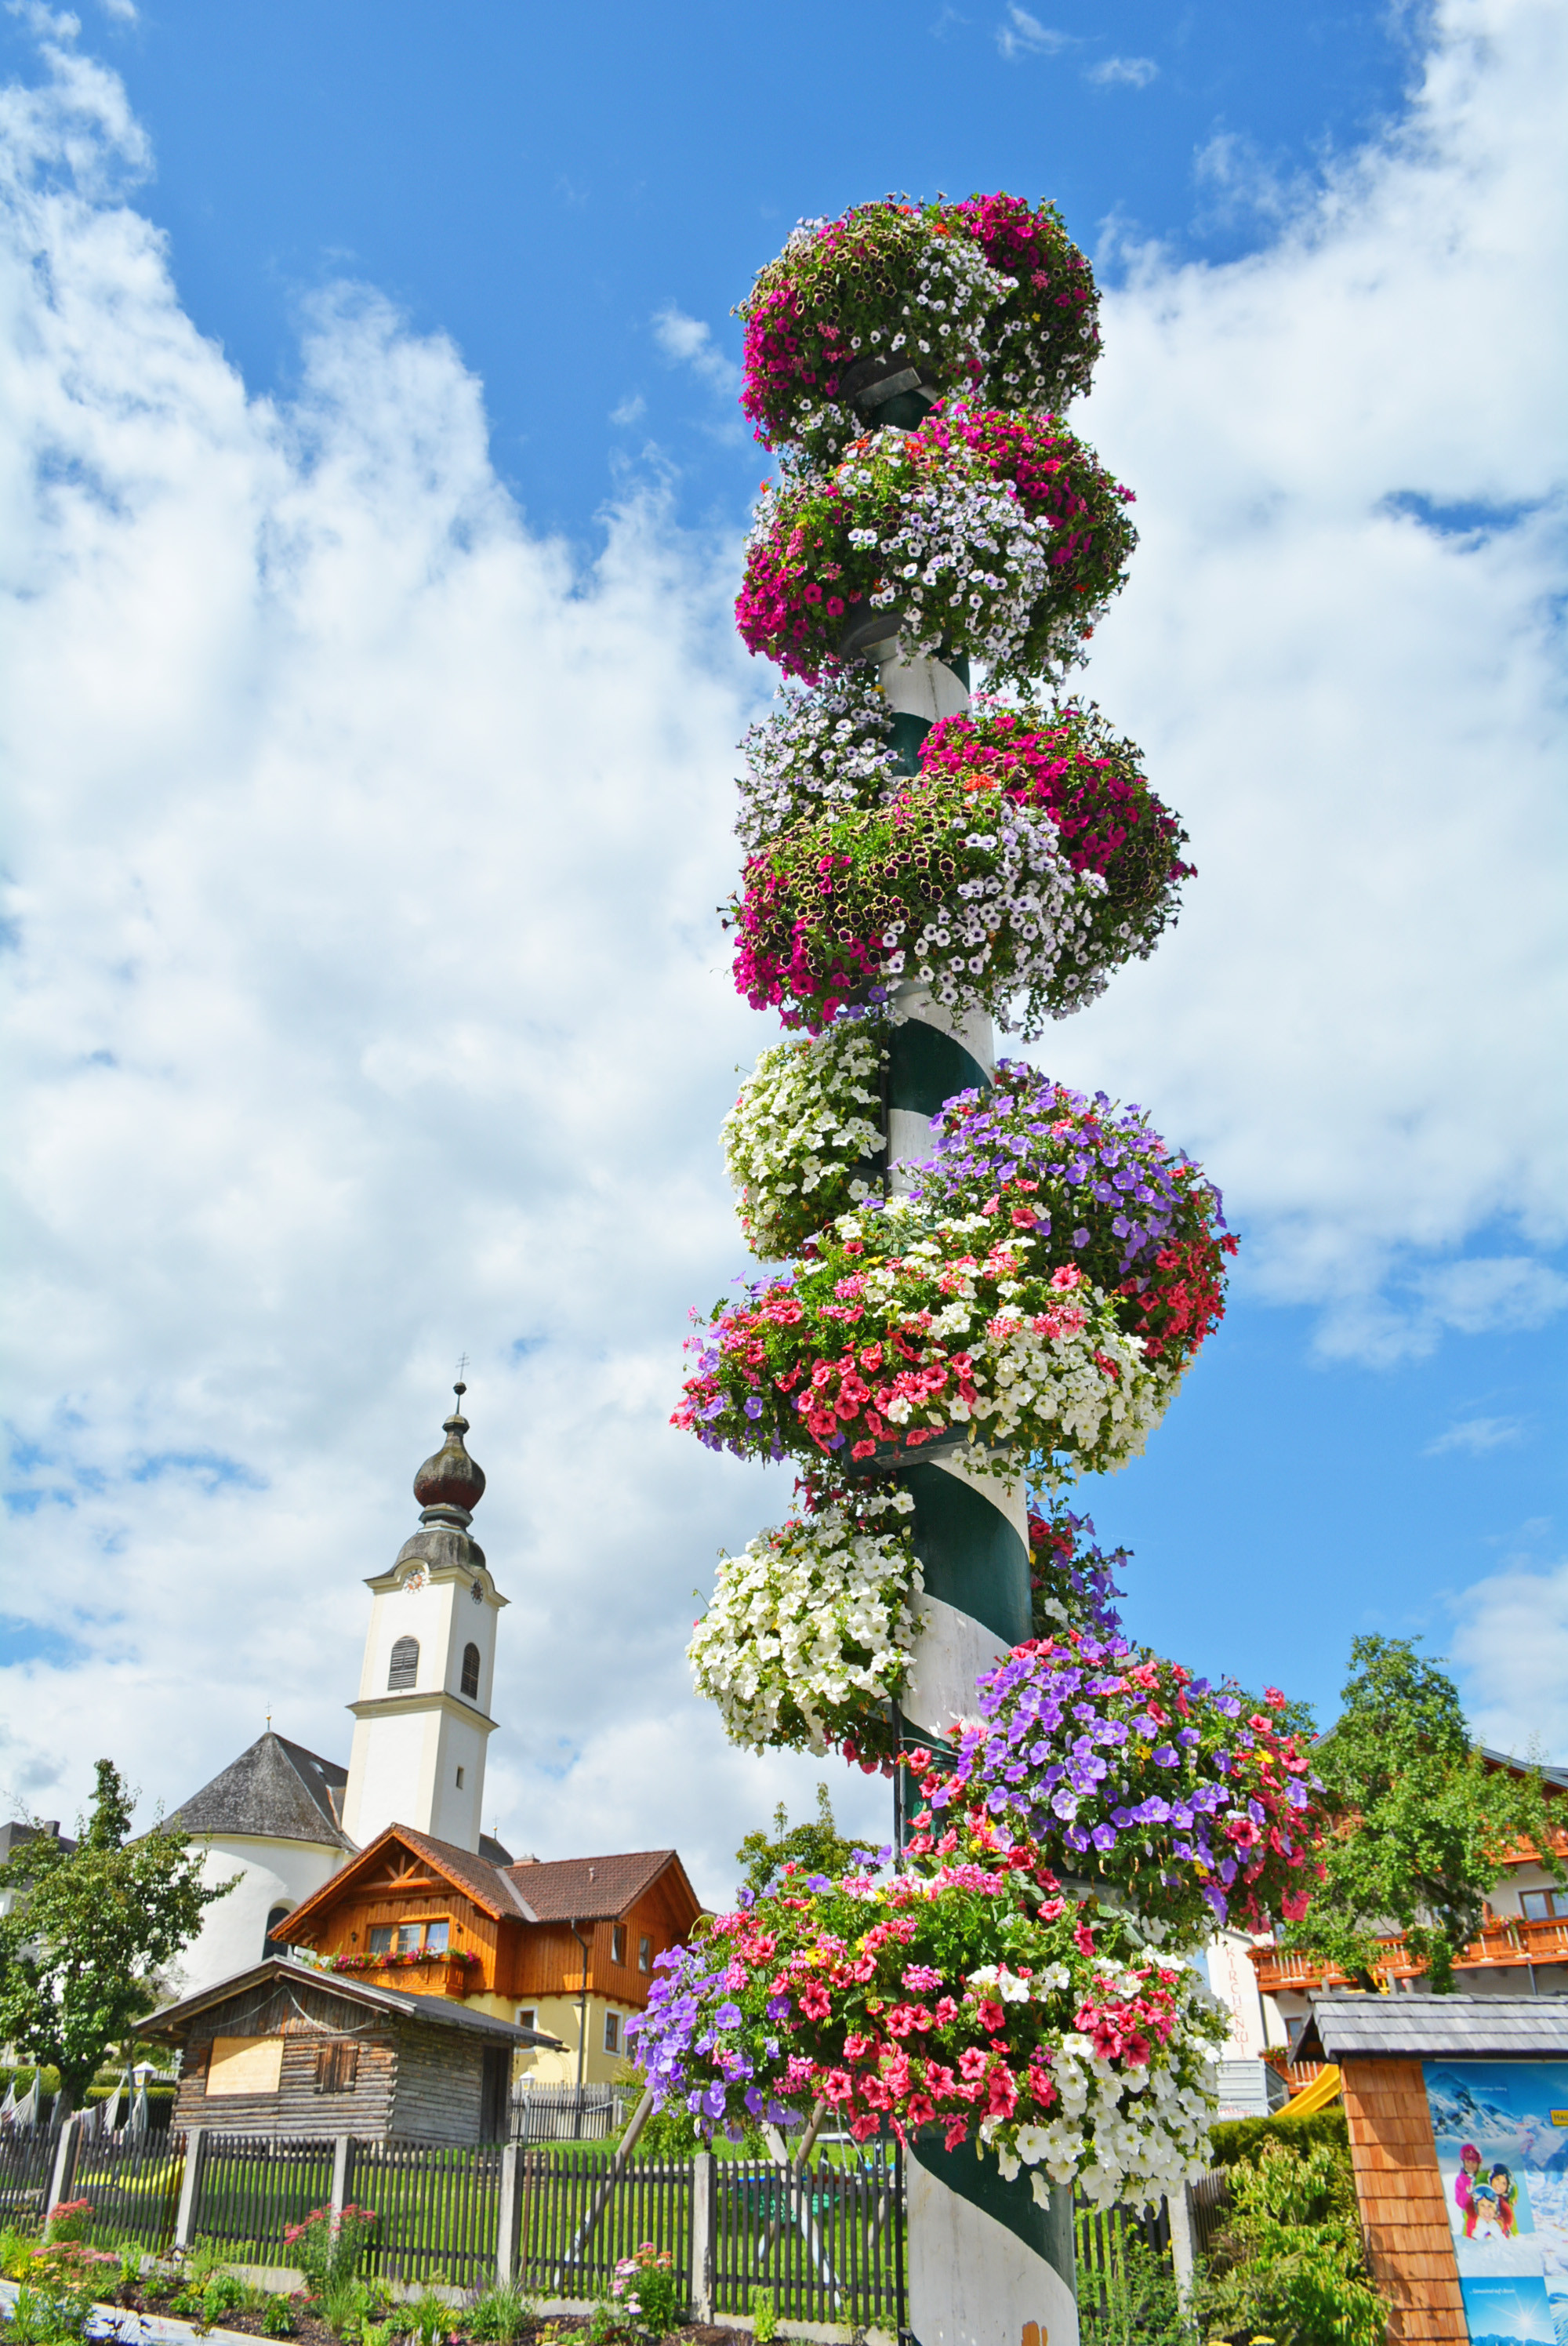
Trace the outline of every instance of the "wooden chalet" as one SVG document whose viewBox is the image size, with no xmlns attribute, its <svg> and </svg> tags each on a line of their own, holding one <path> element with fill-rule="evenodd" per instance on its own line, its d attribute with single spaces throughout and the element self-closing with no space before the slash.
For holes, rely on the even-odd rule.
<svg viewBox="0 0 1568 2346">
<path fill-rule="evenodd" d="M 555 2039 L 559 2048 L 522 2046 L 517 2068 L 543 2083 L 605 2083 L 621 2076 L 626 2055 L 626 2024 L 645 2006 L 657 1955 L 687 1941 L 702 1911 L 675 1850 L 664 1850 L 543 1862 L 531 1859 L 502 1864 L 403 1825 L 392 1825 L 287 1917 L 289 1943 L 331 1964 L 333 1973 L 385 1987 L 411 1987 Z"/>
<path fill-rule="evenodd" d="M 198 2126 L 244 2135 L 402 2137 L 439 2144 L 465 2144 L 507 2137 L 513 2060 L 518 2047 L 550 2049 L 554 2041 L 442 1995 L 322 1973 L 284 1958 L 272 1958 L 163 2010 L 138 2029 L 138 2035 L 177 2047 L 182 2057 L 173 2125 L 183 2132 Z"/>
</svg>

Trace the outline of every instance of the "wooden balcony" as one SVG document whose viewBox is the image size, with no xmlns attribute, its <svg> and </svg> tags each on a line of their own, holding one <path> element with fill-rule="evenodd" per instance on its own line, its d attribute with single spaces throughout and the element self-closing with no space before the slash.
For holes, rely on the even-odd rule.
<svg viewBox="0 0 1568 2346">
<path fill-rule="evenodd" d="M 1287 2051 L 1275 2049 L 1265 2052 L 1261 2058 L 1285 2078 L 1292 2096 L 1303 2091 L 1319 2076 L 1324 2064 L 1313 2062 L 1298 2063 L 1291 2061 Z"/>
<path fill-rule="evenodd" d="M 457 2000 L 486 1991 L 488 1984 L 483 1964 L 469 1963 L 462 1953 L 446 1953 L 421 1957 L 416 1961 L 393 1959 L 382 1965 L 371 1960 L 364 1970 L 356 1974 L 369 1984 L 409 1994 L 438 1996 Z"/>
<path fill-rule="evenodd" d="M 1478 1938 L 1468 1945 L 1455 1962 L 1459 1971 L 1487 1968 L 1517 1969 L 1568 1964 L 1568 1918 L 1536 1920 L 1488 1917 Z M 1320 1965 L 1313 1957 L 1268 1946 L 1249 1949 L 1261 1994 L 1302 1993 L 1318 1987 L 1349 1984 L 1348 1976 L 1339 1970 Z M 1386 1955 L 1377 1967 L 1377 1977 L 1391 1982 L 1420 1976 L 1424 1967 L 1407 1953 L 1402 1934 L 1393 1934 L 1380 1940 Z"/>
</svg>

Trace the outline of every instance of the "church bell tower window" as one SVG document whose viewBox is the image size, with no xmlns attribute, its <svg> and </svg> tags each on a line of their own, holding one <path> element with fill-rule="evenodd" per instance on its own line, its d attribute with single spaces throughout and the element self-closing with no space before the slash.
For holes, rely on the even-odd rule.
<svg viewBox="0 0 1568 2346">
<path fill-rule="evenodd" d="M 402 1637 L 392 1645 L 388 1679 L 388 1690 L 392 1692 L 413 1689 L 417 1678 L 420 1648 L 418 1640 L 411 1637 Z"/>
<path fill-rule="evenodd" d="M 469 1642 L 464 1647 L 462 1659 L 460 1683 L 462 1696 L 476 1701 L 479 1692 L 481 1660 L 479 1647 L 474 1642 Z"/>
</svg>

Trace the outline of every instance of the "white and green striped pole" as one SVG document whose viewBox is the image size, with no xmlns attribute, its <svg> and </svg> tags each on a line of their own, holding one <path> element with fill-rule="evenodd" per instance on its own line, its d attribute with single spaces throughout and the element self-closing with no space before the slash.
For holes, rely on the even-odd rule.
<svg viewBox="0 0 1568 2346">
<path fill-rule="evenodd" d="M 1044 2208 L 1035 2200 L 1027 2173 L 1005 2181 L 993 2157 L 980 2157 L 969 2145 L 948 2154 L 932 2139 L 914 2146 L 907 2170 L 909 2325 L 919 2346 L 1076 2346 L 1078 2333 L 1072 2192 L 1058 2188 Z M 899 1471 L 915 1503 L 913 1541 L 924 1577 L 926 1627 L 914 1650 L 902 1712 L 904 1746 L 949 1743 L 955 1722 L 974 1710 L 976 1679 L 1033 1631 L 1026 1506 L 1023 1480 L 968 1474 L 937 1452 Z M 995 1056 L 992 1021 L 984 1014 L 952 1015 L 919 980 L 899 985 L 891 1004 L 886 1119 L 888 1188 L 894 1195 L 913 1186 L 909 1168 L 930 1153 L 932 1117 L 953 1094 L 991 1082 Z M 881 661 L 880 680 L 894 716 L 893 746 L 903 771 L 916 772 L 919 743 L 937 719 L 966 712 L 969 703 L 967 665 L 928 658 L 907 663 L 895 655 Z"/>
</svg>

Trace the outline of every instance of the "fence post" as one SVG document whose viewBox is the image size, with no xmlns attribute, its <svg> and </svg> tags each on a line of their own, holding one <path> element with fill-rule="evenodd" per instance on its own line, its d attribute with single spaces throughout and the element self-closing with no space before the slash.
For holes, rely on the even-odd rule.
<svg viewBox="0 0 1568 2346">
<path fill-rule="evenodd" d="M 336 2234 L 349 2194 L 353 2137 L 347 2136 L 338 2136 L 333 2142 L 333 2163 L 330 2205 L 331 2230 Z"/>
<path fill-rule="evenodd" d="M 701 2152 L 694 2157 L 692 2175 L 692 2232 L 691 2270 L 694 2320 L 699 2324 L 710 2325 L 714 2319 L 715 2273 L 717 2233 L 716 2157 L 712 2152 Z"/>
<path fill-rule="evenodd" d="M 62 2125 L 52 2168 L 46 2212 L 50 2215 L 56 2206 L 68 2198 L 76 2164 L 79 2136 L 77 2116 L 72 2115 Z"/>
<path fill-rule="evenodd" d="M 173 2245 L 176 2249 L 188 2249 L 191 2244 L 199 2202 L 200 2172 L 202 2167 L 207 2129 L 198 2125 L 188 2129 L 186 2139 L 185 2160 L 177 2214 Z"/>
<path fill-rule="evenodd" d="M 1195 2269 L 1195 2257 L 1190 2187 L 1184 2183 L 1175 2194 L 1167 2197 L 1170 2244 L 1173 2270 L 1179 2299 L 1185 2302 L 1191 2290 Z"/>
<path fill-rule="evenodd" d="M 496 2252 L 496 2277 L 499 2286 L 507 2287 L 517 2279 L 524 2206 L 524 2163 L 526 2154 L 524 2145 L 510 2140 L 502 2146 L 499 2184 Z"/>
</svg>

